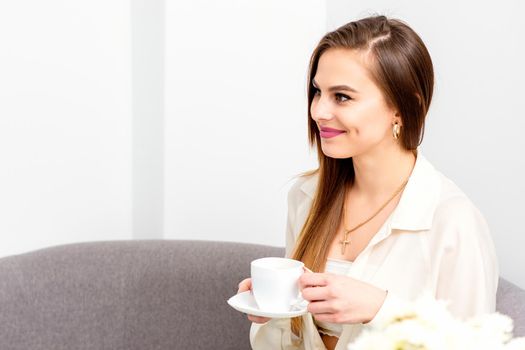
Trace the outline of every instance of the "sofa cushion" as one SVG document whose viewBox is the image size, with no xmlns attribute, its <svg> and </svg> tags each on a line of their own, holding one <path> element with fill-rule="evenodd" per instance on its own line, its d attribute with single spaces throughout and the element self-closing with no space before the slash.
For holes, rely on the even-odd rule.
<svg viewBox="0 0 525 350">
<path fill-rule="evenodd" d="M 110 349 L 114 350 L 193 349 L 249 349 L 249 322 L 245 316 L 231 308 L 225 301 L 236 293 L 238 282 L 249 276 L 251 259 L 267 256 L 284 256 L 284 249 L 250 244 L 199 241 L 152 240 L 148 241 L 124 241 L 96 242 L 64 245 L 0 259 L 0 343 L 5 350 L 33 350 Z"/>
</svg>

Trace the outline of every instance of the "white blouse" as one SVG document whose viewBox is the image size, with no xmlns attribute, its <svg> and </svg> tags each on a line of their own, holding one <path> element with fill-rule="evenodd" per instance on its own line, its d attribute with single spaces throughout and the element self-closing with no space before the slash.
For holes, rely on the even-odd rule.
<svg viewBox="0 0 525 350">
<path fill-rule="evenodd" d="M 341 334 L 335 350 L 344 350 L 365 328 L 379 320 L 385 311 L 397 303 L 413 300 L 425 291 L 429 291 L 438 299 L 449 300 L 448 307 L 452 314 L 463 319 L 480 314 L 495 311 L 496 293 L 498 282 L 498 265 L 494 247 L 486 221 L 476 207 L 455 184 L 432 166 L 419 150 L 416 163 L 398 204 L 383 225 L 360 254 L 356 258 L 346 275 L 366 282 L 388 291 L 385 301 L 374 319 L 366 324 L 343 324 Z M 298 349 L 311 350 L 326 349 L 317 329 L 311 314 L 307 313 L 303 318 L 303 338 L 299 345 L 292 341 L 296 338 L 291 331 L 290 319 L 273 319 L 263 324 L 252 323 L 250 333 L 251 347 L 256 350 L 277 349 Z M 317 187 L 318 175 L 300 177 L 288 192 L 288 213 L 286 235 L 286 257 L 290 257 L 293 248 L 307 216 Z"/>
</svg>

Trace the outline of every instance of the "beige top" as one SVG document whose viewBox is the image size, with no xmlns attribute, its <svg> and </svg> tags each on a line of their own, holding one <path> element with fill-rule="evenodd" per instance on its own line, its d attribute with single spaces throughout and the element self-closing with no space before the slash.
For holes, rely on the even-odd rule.
<svg viewBox="0 0 525 350">
<path fill-rule="evenodd" d="M 455 184 L 432 166 L 418 150 L 417 159 L 410 178 L 397 206 L 363 251 L 357 256 L 347 274 L 388 291 L 385 301 L 375 318 L 368 324 L 344 324 L 335 350 L 343 350 L 368 326 L 378 320 L 385 311 L 397 303 L 416 299 L 423 291 L 430 291 L 436 298 L 449 300 L 449 309 L 456 317 L 465 318 L 483 313 L 495 311 L 496 292 L 498 283 L 498 265 L 494 247 L 486 221 L 476 207 Z M 256 350 L 279 349 L 298 349 L 311 350 L 326 349 L 313 320 L 312 314 L 302 315 L 304 326 L 304 337 L 298 346 L 291 343 L 295 336 L 291 331 L 289 319 L 273 319 L 263 324 L 252 323 L 250 333 L 251 347 Z M 288 213 L 286 235 L 286 256 L 289 257 L 310 208 L 319 176 L 315 174 L 307 177 L 300 177 L 288 192 Z"/>
</svg>

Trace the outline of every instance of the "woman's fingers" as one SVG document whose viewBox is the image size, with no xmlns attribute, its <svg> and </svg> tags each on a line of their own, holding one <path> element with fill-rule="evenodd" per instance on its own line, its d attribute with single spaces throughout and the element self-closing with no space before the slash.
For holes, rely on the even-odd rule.
<svg viewBox="0 0 525 350">
<path fill-rule="evenodd" d="M 251 315 L 248 314 L 248 319 L 253 322 L 256 323 L 265 323 L 269 321 L 271 319 L 269 318 L 263 317 Z"/>
<path fill-rule="evenodd" d="M 318 321 L 332 323 L 342 323 L 338 317 L 333 313 L 323 313 L 319 314 L 313 314 L 313 317 Z"/>
<path fill-rule="evenodd" d="M 247 278 L 245 279 L 239 283 L 238 288 L 237 294 L 250 290 L 251 290 L 251 278 Z"/>
<path fill-rule="evenodd" d="M 309 312 L 315 315 L 318 314 L 331 314 L 338 311 L 334 308 L 333 303 L 334 302 L 326 301 L 318 301 L 314 302 L 310 302 L 307 308 L 308 312 Z"/>
<path fill-rule="evenodd" d="M 328 283 L 328 278 L 329 278 L 328 274 L 322 273 L 303 273 L 300 277 L 298 282 L 301 290 L 308 287 L 321 286 L 326 286 Z"/>
<path fill-rule="evenodd" d="M 306 287 L 301 291 L 303 299 L 310 301 L 319 301 L 326 300 L 330 299 L 331 295 L 327 287 Z"/>
<path fill-rule="evenodd" d="M 238 290 L 237 294 L 250 290 L 251 290 L 251 278 L 247 278 L 240 282 L 238 286 Z M 258 323 L 265 323 L 267 322 L 271 319 L 269 318 L 256 316 L 248 314 L 247 313 L 248 318 L 251 322 Z"/>
<path fill-rule="evenodd" d="M 239 289 L 237 292 L 237 294 L 248 291 L 248 290 L 252 289 L 252 279 L 250 278 L 246 278 L 239 283 Z M 248 315 L 248 319 L 253 322 L 256 323 L 266 323 L 266 322 L 270 321 L 270 318 L 251 315 Z"/>
</svg>

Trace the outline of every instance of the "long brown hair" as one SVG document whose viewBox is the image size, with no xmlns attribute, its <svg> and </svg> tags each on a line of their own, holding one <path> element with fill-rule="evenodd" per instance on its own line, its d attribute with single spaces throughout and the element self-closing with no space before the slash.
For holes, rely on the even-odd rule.
<svg viewBox="0 0 525 350">
<path fill-rule="evenodd" d="M 308 122 L 310 147 L 317 147 L 319 166 L 313 173 L 319 173 L 317 189 L 308 215 L 300 233 L 291 258 L 304 262 L 305 266 L 316 272 L 323 272 L 331 243 L 335 238 L 341 220 L 345 188 L 353 183 L 355 175 L 352 158 L 342 159 L 329 158 L 323 154 L 320 143 L 320 135 L 316 122 L 312 119 L 310 109 L 315 92 L 311 79 L 315 76 L 320 57 L 326 50 L 337 48 L 361 50 L 366 54 L 370 76 L 382 92 L 387 105 L 394 108 L 399 114 L 403 125 L 400 140 L 403 147 L 407 150 L 415 150 L 422 140 L 424 132 L 424 121 L 431 102 L 434 82 L 433 65 L 428 51 L 420 37 L 403 21 L 376 15 L 348 23 L 324 35 L 313 52 L 310 60 L 308 76 Z M 291 320 L 292 331 L 299 336 L 302 332 L 302 317 L 296 317 Z"/>
</svg>

